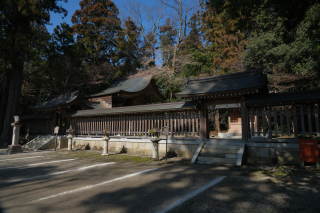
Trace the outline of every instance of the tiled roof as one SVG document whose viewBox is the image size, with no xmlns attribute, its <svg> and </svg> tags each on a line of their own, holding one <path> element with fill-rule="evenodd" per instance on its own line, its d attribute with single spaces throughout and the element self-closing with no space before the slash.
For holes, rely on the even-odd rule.
<svg viewBox="0 0 320 213">
<path fill-rule="evenodd" d="M 168 103 L 156 104 L 144 105 L 132 106 L 103 109 L 99 110 L 81 110 L 74 112 L 66 114 L 65 116 L 75 117 L 78 116 L 95 116 L 99 115 L 120 114 L 124 114 L 143 113 L 147 113 L 164 111 L 187 110 L 195 110 L 199 102 L 195 101 L 187 101 L 185 102 L 180 102 Z"/>
<path fill-rule="evenodd" d="M 299 91 L 295 92 L 277 93 L 262 95 L 251 95 L 246 97 L 245 104 L 247 106 L 267 106 L 284 105 L 288 104 L 289 105 L 293 104 L 306 103 L 311 103 L 320 102 L 320 90 L 312 90 L 308 91 Z"/>
<path fill-rule="evenodd" d="M 152 79 L 152 76 L 150 75 L 145 75 L 147 76 L 142 76 L 138 77 L 128 78 L 120 80 L 116 80 L 108 89 L 104 90 L 103 91 L 89 96 L 90 97 L 95 97 L 104 95 L 108 95 L 116 93 L 121 92 L 135 93 L 140 91 L 144 89 L 148 86 Z"/>
<path fill-rule="evenodd" d="M 70 105 L 74 103 L 78 103 L 79 104 L 84 108 L 89 109 L 93 107 L 88 106 L 78 95 L 78 91 L 74 91 L 76 92 L 67 93 L 67 94 L 60 95 L 53 97 L 38 105 L 33 107 L 29 107 L 32 109 L 40 110 L 53 109 L 65 107 Z"/>
<path fill-rule="evenodd" d="M 176 94 L 176 96 L 181 97 L 186 97 L 206 95 L 209 95 L 228 93 L 253 90 L 254 89 L 266 88 L 267 82 L 267 76 L 264 74 L 262 74 L 262 69 L 253 70 L 242 72 L 224 75 L 210 77 L 195 79 L 187 79 L 186 83 L 182 92 Z"/>
</svg>

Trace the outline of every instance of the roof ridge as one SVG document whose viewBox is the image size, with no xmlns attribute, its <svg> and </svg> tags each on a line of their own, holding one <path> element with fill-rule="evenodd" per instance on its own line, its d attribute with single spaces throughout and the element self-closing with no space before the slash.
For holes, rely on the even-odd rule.
<svg viewBox="0 0 320 213">
<path fill-rule="evenodd" d="M 259 69 L 255 69 L 242 72 L 232 73 L 223 75 L 204 77 L 205 78 L 192 79 L 188 79 L 187 77 L 186 84 L 186 85 L 188 84 L 203 83 L 201 82 L 216 81 L 221 80 L 238 78 L 245 77 L 249 76 L 262 75 L 262 72 L 263 68 L 257 68 Z"/>
<path fill-rule="evenodd" d="M 149 76 L 153 77 L 153 75 L 143 74 L 139 75 L 131 75 L 124 77 L 119 77 L 114 79 L 114 81 L 128 80 L 131 79 L 142 77 Z"/>
</svg>

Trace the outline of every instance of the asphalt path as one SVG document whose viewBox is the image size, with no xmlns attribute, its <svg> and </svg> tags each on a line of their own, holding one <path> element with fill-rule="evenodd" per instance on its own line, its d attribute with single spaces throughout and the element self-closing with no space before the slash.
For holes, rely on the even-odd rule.
<svg viewBox="0 0 320 213">
<path fill-rule="evenodd" d="M 4 212 L 10 213 L 21 212 L 115 212 L 166 212 L 178 207 L 183 203 L 214 187 L 225 180 L 227 167 L 210 167 L 203 165 L 180 164 L 138 163 L 103 161 L 95 161 L 83 159 L 76 159 L 58 156 L 47 155 L 46 153 L 32 153 L 7 156 L 0 156 L 0 208 Z"/>
</svg>

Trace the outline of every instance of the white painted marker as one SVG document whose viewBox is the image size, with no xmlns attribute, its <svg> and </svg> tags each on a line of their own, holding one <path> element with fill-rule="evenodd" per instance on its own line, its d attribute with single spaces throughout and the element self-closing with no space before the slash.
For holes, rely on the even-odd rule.
<svg viewBox="0 0 320 213">
<path fill-rule="evenodd" d="M 15 180 L 11 181 L 5 182 L 0 183 L 0 184 L 9 183 L 19 182 L 24 181 L 40 178 L 51 176 L 63 174 L 70 172 L 79 171 L 88 169 L 96 167 L 103 166 L 110 164 L 112 164 L 115 162 L 109 162 L 111 163 L 106 163 L 94 165 L 89 166 L 85 167 L 83 167 L 71 170 L 64 171 L 60 172 L 52 173 L 45 175 L 41 175 L 28 178 Z"/>
<path fill-rule="evenodd" d="M 30 157 L 20 158 L 10 159 L 0 160 L 0 161 L 4 161 L 15 160 L 25 159 L 32 158 L 43 157 L 45 156 L 33 156 L 35 157 Z"/>
<path fill-rule="evenodd" d="M 17 168 L 26 167 L 30 167 L 39 165 L 46 164 L 61 162 L 70 161 L 75 160 L 76 159 L 66 159 L 68 160 L 53 161 L 49 162 L 45 162 L 33 164 L 18 166 L 12 167 L 8 167 L 0 168 L 0 170 L 9 169 Z"/>
<path fill-rule="evenodd" d="M 223 180 L 226 176 L 223 176 L 219 177 L 198 189 L 192 193 L 178 200 L 170 205 L 166 208 L 156 213 L 165 213 L 171 210 L 177 206 L 181 205 L 184 202 L 195 196 L 209 188 Z"/>
<path fill-rule="evenodd" d="M 120 180 L 135 176 L 140 174 L 147 173 L 158 169 L 160 168 L 154 168 L 156 169 L 152 169 L 139 172 L 128 175 L 111 180 L 96 184 L 83 187 L 76 189 L 68 191 L 67 191 L 53 195 L 47 197 L 41 198 L 37 200 L 31 201 L 34 202 L 35 202 L 49 199 L 61 196 L 68 194 L 74 193 L 90 189 L 94 187 L 95 187 L 110 183 Z"/>
</svg>

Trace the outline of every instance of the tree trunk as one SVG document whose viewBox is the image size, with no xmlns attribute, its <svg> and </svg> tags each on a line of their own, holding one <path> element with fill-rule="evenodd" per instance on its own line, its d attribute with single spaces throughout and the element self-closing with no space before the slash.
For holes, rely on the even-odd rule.
<svg viewBox="0 0 320 213">
<path fill-rule="evenodd" d="M 18 115 L 19 109 L 21 92 L 21 88 L 23 69 L 23 63 L 12 63 L 12 70 L 11 74 L 9 91 L 7 104 L 5 117 L 3 127 L 3 131 L 1 136 L 0 143 L 1 145 L 5 145 L 10 144 L 12 135 L 12 130 L 11 123 L 12 123 L 14 119 L 14 115 Z"/>
<path fill-rule="evenodd" d="M 11 67 L 7 67 L 5 74 L 5 75 L 3 83 L 3 87 L 1 99 L 0 110 L 0 121 L 3 121 L 1 122 L 0 123 L 0 135 L 2 135 L 3 128 L 4 124 L 4 122 L 6 111 L 8 95 L 9 91 L 10 81 Z"/>
</svg>

